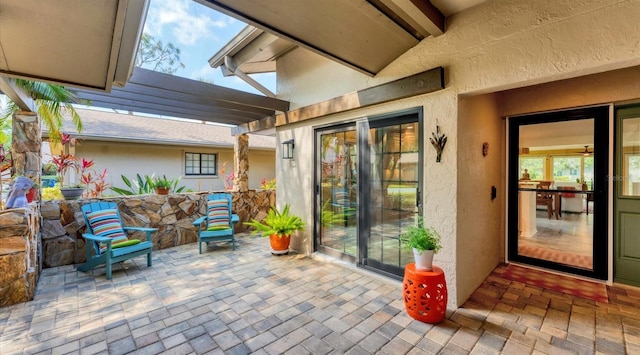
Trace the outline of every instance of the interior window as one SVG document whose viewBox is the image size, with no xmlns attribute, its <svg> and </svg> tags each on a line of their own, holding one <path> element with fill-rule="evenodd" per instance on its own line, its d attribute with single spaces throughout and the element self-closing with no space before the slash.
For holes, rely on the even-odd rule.
<svg viewBox="0 0 640 355">
<path fill-rule="evenodd" d="M 520 171 L 519 175 L 521 178 L 524 174 L 526 169 L 529 175 L 529 179 L 534 180 L 544 180 L 544 165 L 545 157 L 520 157 Z"/>
</svg>

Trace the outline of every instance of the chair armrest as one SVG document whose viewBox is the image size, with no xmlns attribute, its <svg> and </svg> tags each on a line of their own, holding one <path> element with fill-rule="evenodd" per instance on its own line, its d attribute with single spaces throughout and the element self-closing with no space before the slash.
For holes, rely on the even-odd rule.
<svg viewBox="0 0 640 355">
<path fill-rule="evenodd" d="M 231 217 L 231 223 L 234 224 L 238 223 L 239 221 L 239 216 L 236 214 L 232 214 Z"/>
<path fill-rule="evenodd" d="M 106 242 L 107 244 L 111 244 L 112 239 L 107 237 L 102 237 L 96 236 L 92 234 L 87 233 L 83 233 L 82 235 L 85 239 L 97 242 Z"/>
<path fill-rule="evenodd" d="M 124 232 L 129 231 L 136 231 L 145 232 L 146 234 L 146 240 L 148 241 L 152 241 L 152 239 L 151 234 L 157 231 L 159 229 L 158 228 L 138 227 L 123 227 Z"/>
<path fill-rule="evenodd" d="M 123 227 L 123 230 L 127 231 L 130 230 L 134 231 L 151 232 L 155 232 L 159 229 L 157 228 L 139 227 Z"/>
<path fill-rule="evenodd" d="M 206 216 L 203 216 L 199 218 L 194 221 L 193 224 L 195 226 L 200 226 L 203 222 L 205 220 Z"/>
</svg>

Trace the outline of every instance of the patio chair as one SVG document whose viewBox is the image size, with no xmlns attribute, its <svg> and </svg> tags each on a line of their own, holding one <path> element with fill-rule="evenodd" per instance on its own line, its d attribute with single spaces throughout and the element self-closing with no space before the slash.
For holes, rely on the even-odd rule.
<svg viewBox="0 0 640 355">
<path fill-rule="evenodd" d="M 132 227 L 123 227 L 117 204 L 112 202 L 95 202 L 81 207 L 88 231 L 82 235 L 86 241 L 86 262 L 77 268 L 84 273 L 105 263 L 106 269 L 106 279 L 110 280 L 112 276 L 112 264 L 147 254 L 147 266 L 152 267 L 152 247 L 151 234 L 155 232 L 158 228 Z M 146 240 L 128 239 L 125 231 L 139 231 L 146 232 Z"/>
<path fill-rule="evenodd" d="M 225 241 L 232 241 L 232 250 L 235 250 L 234 225 L 239 221 L 239 217 L 232 213 L 232 198 L 231 194 L 221 193 L 207 195 L 207 214 L 195 220 L 192 224 L 198 228 L 198 243 L 200 255 L 202 253 L 202 243 Z"/>
</svg>

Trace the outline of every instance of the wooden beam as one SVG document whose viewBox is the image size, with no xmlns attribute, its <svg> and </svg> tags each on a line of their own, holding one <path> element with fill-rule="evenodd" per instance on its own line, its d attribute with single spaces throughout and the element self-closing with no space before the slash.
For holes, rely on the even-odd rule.
<svg viewBox="0 0 640 355">
<path fill-rule="evenodd" d="M 248 120 L 255 119 L 259 119 L 265 116 L 264 114 L 254 113 L 238 110 L 234 110 L 221 108 L 211 105 L 189 103 L 186 105 L 181 101 L 173 99 L 173 100 L 135 93 L 126 93 L 114 91 L 108 95 L 97 93 L 83 92 L 78 94 L 79 98 L 91 101 L 91 105 L 98 106 L 98 103 L 105 103 L 103 102 L 116 103 L 131 107 L 131 110 L 137 109 L 142 111 L 146 108 L 158 109 L 165 108 L 169 116 L 169 112 L 178 113 L 188 109 L 188 112 L 199 112 L 211 115 L 222 114 L 240 117 Z M 272 110 L 269 114 L 273 114 Z"/>
<path fill-rule="evenodd" d="M 147 107 L 143 108 L 137 108 L 129 105 L 125 105 L 115 102 L 97 102 L 95 106 L 119 110 L 133 111 L 151 114 L 171 116 L 176 117 L 197 120 L 210 122 L 236 125 L 240 122 L 246 122 L 247 118 L 222 114 L 210 115 L 203 115 L 202 112 L 168 112 L 165 107 L 155 108 L 151 108 Z"/>
<path fill-rule="evenodd" d="M 19 88 L 15 86 L 13 82 L 7 77 L 0 76 L 0 90 L 12 100 L 18 106 L 20 110 L 30 112 L 35 112 L 35 101 L 23 91 Z"/>
<path fill-rule="evenodd" d="M 274 110 L 252 106 L 249 106 L 239 103 L 218 100 L 213 96 L 203 96 L 177 92 L 165 89 L 146 86 L 133 83 L 129 83 L 123 88 L 113 88 L 112 93 L 118 93 L 125 95 L 132 93 L 145 95 L 170 100 L 174 100 L 186 103 L 209 105 L 214 108 L 221 108 L 259 114 L 265 116 L 274 114 Z"/>
<path fill-rule="evenodd" d="M 252 122 L 240 125 L 231 132 L 235 134 L 249 133 L 270 128 L 317 118 L 332 114 L 344 112 L 405 98 L 429 93 L 444 89 L 444 70 L 441 66 L 418 74 L 348 94 L 315 104 Z"/>
<path fill-rule="evenodd" d="M 238 103 L 246 106 L 250 106 L 279 111 L 287 111 L 289 108 L 289 102 L 273 98 L 261 96 L 198 81 L 183 78 L 136 67 L 129 81 L 131 83 L 159 88 L 163 88 L 171 91 L 200 96 L 206 96 L 215 97 L 217 100 Z"/>
</svg>

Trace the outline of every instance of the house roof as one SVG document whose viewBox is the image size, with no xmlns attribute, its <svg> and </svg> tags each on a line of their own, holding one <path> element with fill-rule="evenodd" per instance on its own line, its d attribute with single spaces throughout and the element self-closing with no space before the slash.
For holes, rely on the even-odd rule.
<svg viewBox="0 0 640 355">
<path fill-rule="evenodd" d="M 147 143 L 174 145 L 220 147 L 233 147 L 236 139 L 231 134 L 231 127 L 171 119 L 150 117 L 89 109 L 75 108 L 82 120 L 83 126 L 83 131 L 79 135 L 70 119 L 65 120 L 64 131 L 85 141 L 101 141 Z M 254 149 L 275 150 L 275 137 L 259 135 L 249 135 L 249 148 Z"/>
</svg>

